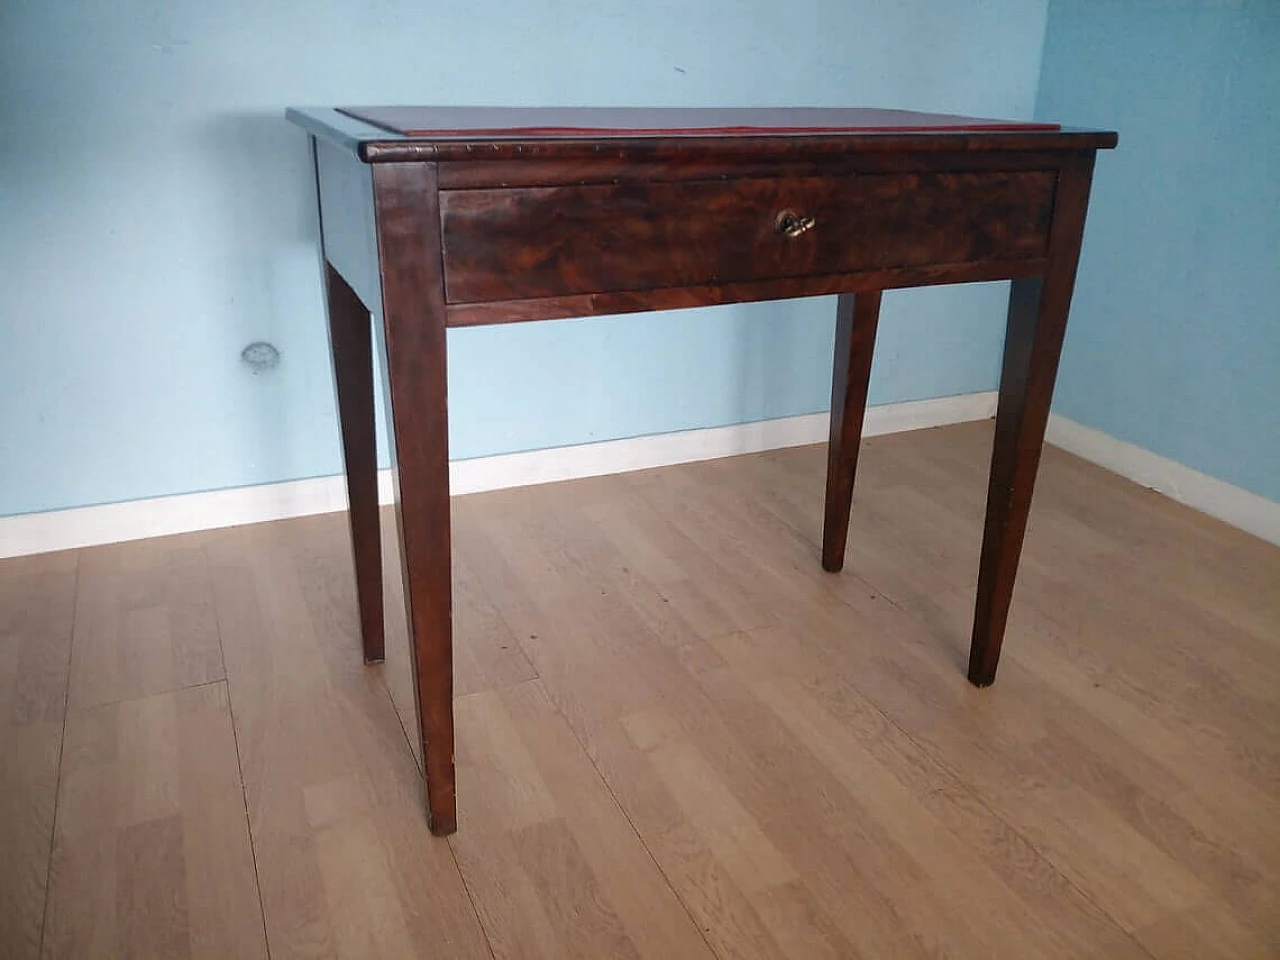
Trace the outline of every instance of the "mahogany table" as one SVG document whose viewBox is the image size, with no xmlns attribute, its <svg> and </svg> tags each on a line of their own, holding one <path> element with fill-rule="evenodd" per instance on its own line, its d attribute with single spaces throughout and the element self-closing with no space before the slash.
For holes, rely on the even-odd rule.
<svg viewBox="0 0 1280 960">
<path fill-rule="evenodd" d="M 430 828 L 438 835 L 456 830 L 452 682 L 451 567 L 445 328 L 838 293 L 822 565 L 834 573 L 842 568 L 881 292 L 886 288 L 1012 279 L 968 677 L 982 687 L 995 677 L 1072 294 L 1096 150 L 1116 146 L 1114 132 L 867 109 L 632 109 L 346 108 L 291 110 L 288 117 L 311 134 L 319 196 L 329 327 L 342 433 L 364 656 L 371 663 L 384 657 L 370 316 L 374 316 L 391 420 L 397 513 Z"/>
</svg>

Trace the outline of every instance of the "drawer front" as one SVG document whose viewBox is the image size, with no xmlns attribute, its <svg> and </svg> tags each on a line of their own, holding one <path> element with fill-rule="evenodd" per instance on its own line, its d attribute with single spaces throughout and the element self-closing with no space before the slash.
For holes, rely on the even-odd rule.
<svg viewBox="0 0 1280 960">
<path fill-rule="evenodd" d="M 447 298 L 450 303 L 477 303 L 515 299 L 737 283 L 919 266 L 1036 259 L 1045 256 L 1057 174 L 1040 170 L 858 175 L 444 191 L 441 195 L 442 238 Z"/>
</svg>

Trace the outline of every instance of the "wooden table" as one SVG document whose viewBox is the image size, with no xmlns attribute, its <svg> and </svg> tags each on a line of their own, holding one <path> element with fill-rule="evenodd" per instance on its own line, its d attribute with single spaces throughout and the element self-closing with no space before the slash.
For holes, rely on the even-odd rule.
<svg viewBox="0 0 1280 960">
<path fill-rule="evenodd" d="M 997 666 L 1068 314 L 1096 151 L 1116 145 L 1115 133 L 902 112 L 858 109 L 615 109 L 343 108 L 288 111 L 312 136 L 320 206 L 330 335 L 343 441 L 364 655 L 370 663 L 384 656 L 370 316 L 374 316 L 392 424 L 396 503 L 430 828 L 439 835 L 456 830 L 452 680 L 451 567 L 446 370 L 446 328 L 838 293 L 822 566 L 833 573 L 842 567 L 881 293 L 885 288 L 1012 279 L 968 677 L 980 687 L 992 683 Z"/>
</svg>

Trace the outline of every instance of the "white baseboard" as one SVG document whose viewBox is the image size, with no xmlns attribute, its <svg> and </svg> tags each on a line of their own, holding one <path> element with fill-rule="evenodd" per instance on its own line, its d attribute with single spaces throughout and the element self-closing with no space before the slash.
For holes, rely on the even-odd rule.
<svg viewBox="0 0 1280 960">
<path fill-rule="evenodd" d="M 67 549 L 344 510 L 347 502 L 342 476 L 320 478 L 149 499 L 0 518 L 0 558 Z M 617 473 L 826 441 L 830 416 L 823 413 L 757 422 L 456 461 L 450 464 L 451 491 L 460 494 Z M 868 407 L 864 424 L 865 437 L 994 417 L 997 394 L 993 391 Z M 379 499 L 386 504 L 393 498 L 389 470 L 379 473 Z"/>
<path fill-rule="evenodd" d="M 821 413 L 714 428 L 702 429 L 451 462 L 451 490 L 459 494 L 610 474 L 822 442 L 828 438 L 829 414 Z M 996 395 L 995 391 L 868 407 L 864 422 L 864 437 L 989 418 L 995 414 Z"/>
<path fill-rule="evenodd" d="M 1280 504 L 1109 435 L 1055 414 L 1050 417 L 1046 437 L 1048 442 L 1200 511 L 1272 543 L 1280 545 Z"/>
</svg>

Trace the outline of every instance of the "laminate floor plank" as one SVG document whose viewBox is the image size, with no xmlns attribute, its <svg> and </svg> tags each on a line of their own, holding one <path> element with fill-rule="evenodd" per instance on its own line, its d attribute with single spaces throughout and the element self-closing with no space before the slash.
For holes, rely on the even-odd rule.
<svg viewBox="0 0 1280 960">
<path fill-rule="evenodd" d="M 17 960 L 38 957 L 46 901 L 74 615 L 77 562 L 76 552 L 62 552 L 0 562 L 0 862 L 6 866 L 0 872 L 0 955 Z"/>
<path fill-rule="evenodd" d="M 80 552 L 80 569 L 70 685 L 70 706 L 81 708 L 136 698 L 218 680 L 225 677 L 206 561 L 200 533 L 88 548 Z"/>
<path fill-rule="evenodd" d="M 287 523 L 219 531 L 207 544 L 212 572 L 266 927 L 272 957 L 488 957 L 492 956 L 448 844 L 431 836 L 426 826 L 421 782 L 407 740 L 382 679 L 383 668 L 362 665 L 354 616 L 331 617 L 327 589 L 337 590 L 342 562 L 333 563 L 330 588 L 306 582 L 320 573 L 310 553 L 315 542 Z M 350 548 L 337 536 L 334 557 Z"/>
<path fill-rule="evenodd" d="M 222 681 L 73 711 L 68 715 L 44 950 L 45 957 L 263 957 L 267 955 L 226 686 Z"/>
<path fill-rule="evenodd" d="M 984 808 L 1023 849 L 1040 850 L 1041 874 L 1058 874 L 1057 890 L 1079 891 L 1065 932 L 1106 904 L 1112 916 L 1093 928 L 1109 948 L 1142 953 L 1137 937 L 1161 928 L 1161 918 L 1195 915 L 1204 903 L 1228 904 L 1253 924 L 1249 937 L 1274 932 L 1276 908 L 1269 891 L 1276 869 L 1273 768 L 1275 705 L 1266 699 L 1276 669 L 1266 590 L 1244 603 L 1244 617 L 1187 604 L 1175 583 L 1139 576 L 1141 557 L 1176 536 L 1158 531 L 1158 517 L 1135 529 L 1144 537 L 1134 546 L 1127 530 L 1097 527 L 1050 499 L 1028 541 L 1024 618 L 1011 627 L 1011 636 L 1060 633 L 1067 620 L 1077 629 L 1071 663 L 1092 660 L 1087 671 L 1131 678 L 1126 713 L 1141 718 L 1157 707 L 1165 752 L 1152 756 L 1057 688 L 1051 673 L 1012 680 L 1028 692 L 1005 697 L 995 718 L 972 713 L 986 695 L 954 683 L 964 650 L 981 529 L 980 498 L 971 497 L 964 511 L 949 510 L 940 470 L 918 470 L 924 486 L 873 486 L 854 519 L 858 548 L 834 591 L 801 566 L 820 533 L 816 476 L 821 461 L 810 451 L 795 451 L 801 466 L 788 465 L 786 451 L 698 468 L 698 484 L 681 479 L 664 486 L 665 471 L 632 480 L 653 515 L 677 516 L 705 549 L 665 559 L 687 563 L 692 581 L 697 559 L 749 551 L 736 565 L 740 579 L 767 591 L 777 620 L 808 622 L 830 655 L 842 643 L 857 656 L 827 656 L 826 670 L 869 680 L 857 689 L 958 777 L 975 781 L 968 805 Z M 566 594 L 568 580 L 608 581 L 602 570 L 627 560 L 592 547 L 556 579 L 554 565 L 541 567 L 536 591 L 595 617 L 634 646 L 647 631 L 668 647 L 673 639 L 640 618 L 629 626 L 594 610 L 594 596 Z M 577 695 L 573 663 L 593 656 L 574 649 L 559 670 L 556 651 L 546 655 L 545 680 L 588 746 L 612 739 L 591 727 L 610 722 Z M 1221 807 L 1196 795 L 1196 772 L 1208 768 L 1232 774 L 1253 803 L 1253 827 L 1227 831 L 1255 842 L 1237 845 L 1223 836 Z M 558 534 L 544 518 L 521 532 L 517 550 L 535 553 L 537 543 L 554 542 L 559 556 L 585 544 L 567 520 Z M 629 687 L 616 700 L 646 699 L 638 690 L 670 690 L 670 677 L 647 682 L 655 653 L 643 668 L 623 670 Z M 1208 543 L 1242 547 L 1253 563 L 1274 564 L 1274 551 L 1209 525 Z M 805 658 L 783 639 L 769 665 Z M 1177 535 L 1202 534 L 1202 520 L 1176 517 Z M 572 483 L 545 498 L 560 509 L 572 502 Z M 575 630 L 552 623 L 562 654 Z M 758 539 L 771 543 L 763 563 L 747 546 Z M 860 608 L 879 596 L 882 613 L 868 618 Z M 981 450 L 962 474 L 980 477 Z M 616 615 L 646 589 L 642 577 Z M 1064 935 L 1065 956 L 1086 945 Z M 527 601 L 512 618 L 533 623 Z M 1066 457 L 1065 466 L 1089 478 L 1091 471 Z M 1147 512 L 1160 507 L 1125 489 Z M 1137 642 L 1099 647 L 1119 634 Z M 884 618 L 912 621 L 895 631 Z M 872 636 L 885 638 L 886 648 L 872 646 Z M 707 638 L 689 630 L 688 643 Z M 1054 617 L 1069 602 L 1070 617 Z"/>
<path fill-rule="evenodd" d="M 18 657 L 0 660 L 3 751 L 16 826 L 0 839 L 34 870 L 6 881 L 6 934 L 30 956 L 39 943 L 41 829 L 49 831 L 53 790 L 60 794 L 45 954 L 256 955 L 268 943 L 272 956 L 875 958 L 892 956 L 1218 958 L 1280 955 L 1280 550 L 1053 448 L 1045 449 L 997 684 L 979 691 L 964 681 L 991 449 L 990 421 L 868 439 L 861 455 L 844 572 L 831 576 L 819 568 L 826 448 L 814 446 L 453 499 L 455 672 L 460 833 L 442 842 L 425 829 L 394 523 L 383 513 L 387 663 L 362 664 L 346 517 L 329 515 L 83 552 L 71 628 L 76 555 L 0 566 L 0 633 Z M 179 882 L 200 862 L 222 878 L 205 897 Z M 68 672 L 71 702 L 60 787 L 54 782 Z M 174 753 L 201 731 L 222 761 Z M 88 797 L 108 798 L 112 817 L 97 817 Z M 203 783 L 204 800 L 188 801 L 187 784 Z M 258 940 L 241 918 L 257 910 Z"/>
<path fill-rule="evenodd" d="M 472 694 L 457 700 L 460 729 L 459 786 L 476 799 L 451 842 L 498 957 L 668 958 L 713 956 L 692 920 L 541 685 L 537 680 L 498 690 Z"/>
</svg>

